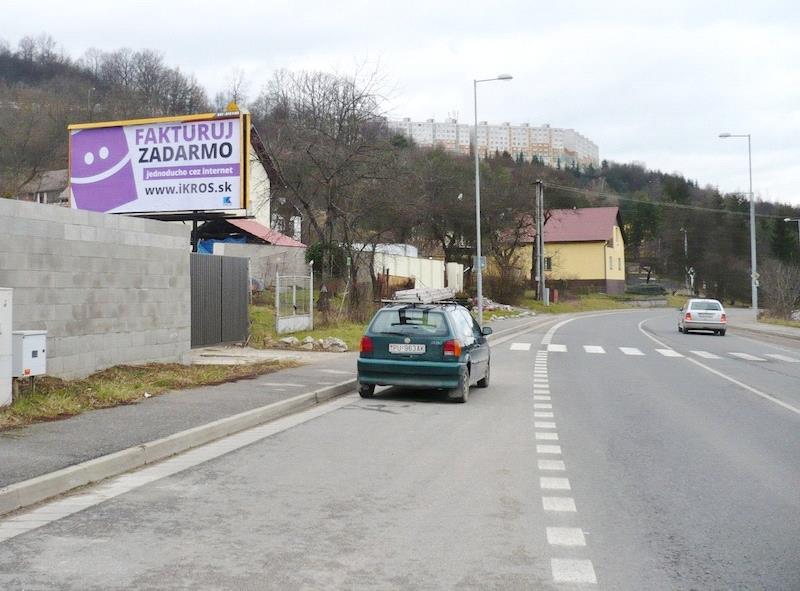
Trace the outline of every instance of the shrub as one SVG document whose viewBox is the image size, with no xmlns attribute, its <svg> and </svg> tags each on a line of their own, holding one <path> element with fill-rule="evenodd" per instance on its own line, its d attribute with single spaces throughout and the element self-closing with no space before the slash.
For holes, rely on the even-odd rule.
<svg viewBox="0 0 800 591">
<path fill-rule="evenodd" d="M 667 293 L 663 286 L 659 284 L 650 283 L 648 284 L 643 284 L 627 286 L 625 293 L 631 295 L 658 296 L 664 295 Z"/>
</svg>

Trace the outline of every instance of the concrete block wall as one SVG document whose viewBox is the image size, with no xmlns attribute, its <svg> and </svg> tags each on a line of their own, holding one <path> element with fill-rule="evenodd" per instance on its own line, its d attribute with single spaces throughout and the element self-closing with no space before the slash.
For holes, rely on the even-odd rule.
<svg viewBox="0 0 800 591">
<path fill-rule="evenodd" d="M 55 206 L 0 199 L 0 286 L 14 288 L 14 330 L 41 329 L 48 331 L 48 375 L 67 378 L 81 377 L 114 365 L 154 361 L 165 362 L 184 362 L 190 349 L 191 318 L 189 253 L 190 231 L 188 226 L 130 217 L 81 211 Z"/>
</svg>

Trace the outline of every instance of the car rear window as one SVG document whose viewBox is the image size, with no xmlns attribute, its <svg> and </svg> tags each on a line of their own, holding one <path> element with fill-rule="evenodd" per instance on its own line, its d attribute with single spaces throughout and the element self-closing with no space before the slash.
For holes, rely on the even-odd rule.
<svg viewBox="0 0 800 591">
<path fill-rule="evenodd" d="M 391 310 L 383 310 L 378 312 L 370 328 L 373 333 L 382 333 L 386 334 L 399 333 L 399 334 L 441 336 L 448 334 L 448 328 L 444 314 L 438 311 L 416 308 L 402 308 Z"/>
<path fill-rule="evenodd" d="M 701 301 L 699 302 L 692 302 L 691 307 L 692 310 L 711 310 L 718 311 L 722 309 L 722 308 L 719 302 L 711 301 L 705 302 Z"/>
</svg>

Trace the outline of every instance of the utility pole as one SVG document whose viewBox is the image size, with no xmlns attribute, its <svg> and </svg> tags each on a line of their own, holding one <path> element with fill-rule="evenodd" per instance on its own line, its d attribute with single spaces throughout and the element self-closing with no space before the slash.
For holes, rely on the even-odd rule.
<svg viewBox="0 0 800 591">
<path fill-rule="evenodd" d="M 546 306 L 550 302 L 545 300 L 545 285 L 544 244 L 543 232 L 544 224 L 544 207 L 543 203 L 544 197 L 543 181 L 538 180 L 534 183 L 536 187 L 536 202 L 535 206 L 536 226 L 536 266 L 535 264 L 537 279 L 537 297 L 540 301 L 544 301 Z"/>
</svg>

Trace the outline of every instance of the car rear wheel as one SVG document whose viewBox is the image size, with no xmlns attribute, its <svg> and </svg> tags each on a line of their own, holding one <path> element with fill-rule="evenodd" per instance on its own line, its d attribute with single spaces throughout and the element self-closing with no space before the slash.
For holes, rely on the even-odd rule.
<svg viewBox="0 0 800 591">
<path fill-rule="evenodd" d="M 458 386 L 450 391 L 449 397 L 456 402 L 462 403 L 466 403 L 468 399 L 470 378 L 469 370 L 465 370 L 460 379 Z"/>
<path fill-rule="evenodd" d="M 726 329 L 721 329 L 719 332 L 720 336 L 725 336 L 726 332 Z"/>
<path fill-rule="evenodd" d="M 683 334 L 684 330 L 680 324 L 678 326 L 678 332 Z"/>
<path fill-rule="evenodd" d="M 486 371 L 483 378 L 477 382 L 477 386 L 481 388 L 486 388 L 489 386 L 490 378 L 490 362 L 487 362 Z"/>
<path fill-rule="evenodd" d="M 358 389 L 359 395 L 363 398 L 374 398 L 375 385 L 369 384 L 359 384 Z"/>
</svg>

